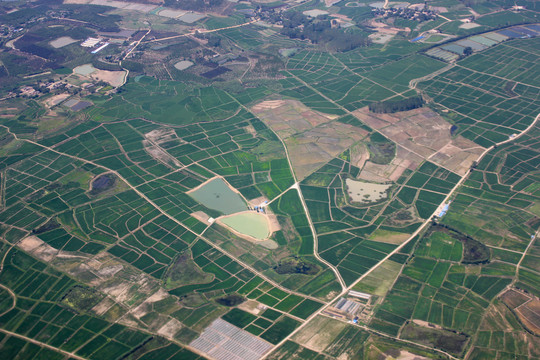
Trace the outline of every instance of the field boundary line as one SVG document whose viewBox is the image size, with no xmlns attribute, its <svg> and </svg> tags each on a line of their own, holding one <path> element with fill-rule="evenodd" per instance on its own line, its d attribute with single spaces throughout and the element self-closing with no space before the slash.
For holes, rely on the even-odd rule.
<svg viewBox="0 0 540 360">
<path fill-rule="evenodd" d="M 437 208 L 433 213 L 409 238 L 376 264 L 333 299 L 328 302 L 317 311 L 308 317 L 305 322 L 298 327 L 286 337 L 272 348 L 262 359 L 266 358 L 277 349 L 308 324 L 308 323 L 325 310 L 336 300 L 344 295 L 357 284 L 366 277 L 383 263 L 400 250 L 417 236 L 427 225 L 431 223 L 433 217 L 437 212 Z M 478 163 L 491 150 L 499 146 L 518 139 L 535 126 L 540 118 L 540 112 L 538 114 L 530 125 L 520 133 L 515 136 L 491 146 L 484 151 L 476 160 Z M 461 178 L 459 182 L 455 185 L 445 198 L 439 205 L 445 204 L 448 200 L 467 178 L 471 172 L 470 168 Z"/>
<path fill-rule="evenodd" d="M 309 295 L 294 291 L 285 287 L 266 276 L 251 266 L 242 261 L 232 254 L 213 242 L 201 235 L 197 233 L 165 211 L 149 198 L 141 191 L 126 180 L 118 171 L 114 170 L 90 160 L 82 158 L 62 152 L 50 147 L 28 139 L 20 139 L 14 134 L 13 134 L 17 140 L 24 141 L 61 155 L 87 163 L 103 169 L 115 175 L 122 181 L 132 190 L 151 205 L 162 214 L 196 236 L 196 238 L 200 239 L 230 257 L 242 266 L 276 287 L 290 294 L 292 294 L 313 300 L 319 302 L 324 302 L 324 300 Z M 0 125 L 2 127 L 10 129 L 4 125 Z"/>
<path fill-rule="evenodd" d="M 16 337 L 22 339 L 23 339 L 31 343 L 44 347 L 62 354 L 79 360 L 87 360 L 87 358 L 82 357 L 70 352 L 52 346 L 34 339 L 0 328 L 0 332 L 1 332 L 10 336 Z"/>
<path fill-rule="evenodd" d="M 281 197 L 283 194 L 291 189 L 296 189 L 298 194 L 312 233 L 313 237 L 313 255 L 321 262 L 327 266 L 333 271 L 336 276 L 338 281 L 342 288 L 342 290 L 346 288 L 346 284 L 343 279 L 338 269 L 320 256 L 318 252 L 318 240 L 317 233 L 314 226 L 306 204 L 300 187 L 299 182 L 294 171 L 290 158 L 288 149 L 283 139 L 269 126 L 265 125 L 267 128 L 271 130 L 280 141 L 285 151 L 286 156 L 293 178 L 294 184 L 276 197 Z M 257 115 L 252 113 L 247 107 L 239 102 L 233 97 L 229 95 L 243 108 L 250 113 L 260 120 L 264 123 Z"/>
</svg>

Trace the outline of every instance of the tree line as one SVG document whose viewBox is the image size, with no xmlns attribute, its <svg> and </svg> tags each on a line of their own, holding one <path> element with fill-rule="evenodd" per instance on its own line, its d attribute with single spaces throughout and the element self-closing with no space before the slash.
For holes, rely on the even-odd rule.
<svg viewBox="0 0 540 360">
<path fill-rule="evenodd" d="M 369 111 L 376 113 L 393 113 L 401 111 L 405 111 L 414 109 L 422 107 L 424 104 L 424 99 L 420 96 L 413 97 L 395 101 L 387 101 L 371 103 L 369 106 Z"/>
</svg>

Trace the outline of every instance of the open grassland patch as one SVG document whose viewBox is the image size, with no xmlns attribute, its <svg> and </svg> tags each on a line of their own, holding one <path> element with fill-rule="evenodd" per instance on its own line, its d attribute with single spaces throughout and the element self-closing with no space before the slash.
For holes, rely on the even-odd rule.
<svg viewBox="0 0 540 360">
<path fill-rule="evenodd" d="M 397 232 L 386 230 L 378 229 L 371 234 L 369 238 L 371 240 L 380 242 L 384 242 L 392 244 L 396 244 L 398 245 L 402 243 L 410 237 L 410 234 Z"/>
<path fill-rule="evenodd" d="M 182 285 L 197 284 L 202 284 L 211 282 L 213 279 L 213 275 L 202 271 L 199 266 L 197 266 L 187 251 L 178 255 L 171 266 L 168 269 L 165 275 L 164 281 L 166 288 L 174 288 Z"/>
</svg>

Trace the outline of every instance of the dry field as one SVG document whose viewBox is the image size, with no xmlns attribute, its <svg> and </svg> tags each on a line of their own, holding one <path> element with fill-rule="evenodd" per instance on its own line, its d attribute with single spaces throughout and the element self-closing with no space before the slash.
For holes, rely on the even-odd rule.
<svg viewBox="0 0 540 360">
<path fill-rule="evenodd" d="M 281 137 L 287 147 L 293 168 L 298 180 L 302 180 L 336 156 L 367 135 L 365 131 L 353 126 L 333 121 L 335 116 L 319 113 L 308 108 L 299 101 L 289 100 L 275 100 L 271 101 L 265 101 L 253 106 L 251 110 L 255 114 Z"/>
<path fill-rule="evenodd" d="M 59 104 L 71 96 L 71 94 L 67 93 L 63 93 L 61 94 L 55 95 L 51 97 L 44 101 L 44 105 L 49 108 L 55 106 Z"/>
<path fill-rule="evenodd" d="M 510 289 L 501 295 L 501 298 L 506 305 L 511 308 L 513 312 L 517 315 L 522 324 L 530 331 L 536 335 L 540 335 L 540 300 L 531 294 L 525 293 L 516 289 Z"/>
<path fill-rule="evenodd" d="M 398 145 L 397 148 L 396 155 L 389 165 L 380 165 L 368 161 L 362 166 L 356 165 L 362 170 L 358 177 L 360 179 L 378 182 L 397 181 L 404 171 L 407 169 L 415 170 L 423 160 L 422 157 Z M 369 158 L 369 152 L 367 157 Z"/>
<path fill-rule="evenodd" d="M 293 340 L 303 346 L 315 351 L 322 351 L 332 343 L 337 337 L 347 326 L 347 324 L 336 320 L 321 316 L 318 316 L 299 332 L 293 336 Z"/>
<path fill-rule="evenodd" d="M 485 149 L 461 136 L 453 138 L 450 133 L 451 125 L 431 109 L 423 108 L 392 114 L 373 114 L 365 107 L 354 112 L 356 116 L 371 127 L 376 129 L 395 142 L 399 144 L 406 150 L 420 157 L 431 161 L 461 175 L 465 174 L 472 164 Z M 411 159 L 409 155 L 404 159 Z"/>
</svg>

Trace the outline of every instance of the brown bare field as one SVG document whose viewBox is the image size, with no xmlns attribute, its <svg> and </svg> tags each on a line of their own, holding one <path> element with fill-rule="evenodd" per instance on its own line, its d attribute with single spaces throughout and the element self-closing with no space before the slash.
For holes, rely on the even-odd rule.
<svg viewBox="0 0 540 360">
<path fill-rule="evenodd" d="M 407 169 L 415 170 L 423 160 L 423 158 L 416 154 L 398 145 L 395 157 L 389 165 L 380 165 L 367 161 L 358 177 L 358 178 L 370 181 L 382 182 L 393 181 L 397 181 L 404 171 Z"/>
<path fill-rule="evenodd" d="M 532 332 L 536 335 L 540 335 L 540 314 L 532 310 L 531 305 L 530 307 L 529 303 L 514 310 L 519 317 L 521 322 Z M 540 305 L 540 301 L 537 299 L 530 302 L 535 302 L 539 303 L 532 306 L 539 307 Z"/>
<path fill-rule="evenodd" d="M 521 305 L 530 300 L 530 297 L 521 292 L 511 289 L 501 295 L 501 298 L 505 304 L 506 304 L 511 308 L 513 309 Z"/>
<path fill-rule="evenodd" d="M 534 296 L 516 289 L 510 289 L 501 295 L 501 298 L 506 305 L 511 308 L 525 327 L 536 335 L 540 335 L 540 300 Z"/>
<path fill-rule="evenodd" d="M 246 300 L 248 301 L 242 303 L 237 307 L 240 309 L 246 311 L 255 315 L 258 315 L 263 312 L 264 305 L 261 306 L 257 301 L 253 300 Z"/>
<path fill-rule="evenodd" d="M 270 101 L 264 101 L 252 107 L 251 111 L 255 114 L 281 137 L 287 147 L 294 171 L 300 181 L 368 134 L 364 131 L 353 126 L 333 121 L 336 117 L 311 110 L 299 101 L 291 100 L 274 100 Z"/>
<path fill-rule="evenodd" d="M 61 94 L 55 95 L 51 97 L 44 102 L 45 106 L 50 107 L 57 105 L 72 95 L 68 93 L 63 93 Z"/>
<path fill-rule="evenodd" d="M 484 148 L 460 136 L 452 138 L 450 132 L 451 125 L 431 109 L 423 108 L 392 114 L 378 114 L 372 113 L 365 107 L 354 112 L 355 116 L 371 127 L 376 129 L 408 151 L 423 159 L 427 159 L 461 175 L 465 174 L 472 164 L 484 150 Z M 404 159 L 410 159 L 409 155 Z"/>
<path fill-rule="evenodd" d="M 198 211 L 196 212 L 190 214 L 190 215 L 200 221 L 208 225 L 212 223 L 210 221 L 211 217 L 202 211 Z"/>
</svg>

